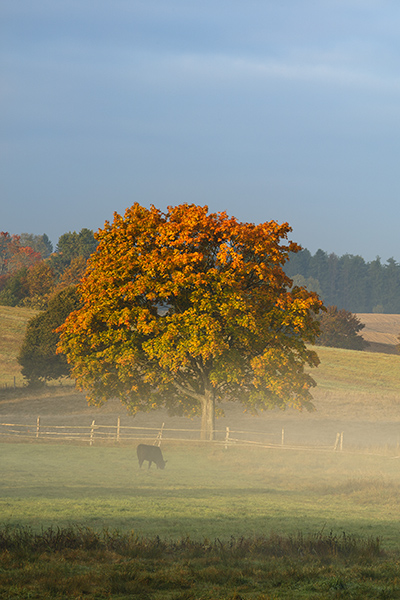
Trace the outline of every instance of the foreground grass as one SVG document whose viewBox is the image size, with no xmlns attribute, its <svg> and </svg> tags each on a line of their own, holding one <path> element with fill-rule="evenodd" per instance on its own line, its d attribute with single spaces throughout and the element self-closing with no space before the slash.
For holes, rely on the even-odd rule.
<svg viewBox="0 0 400 600">
<path fill-rule="evenodd" d="M 57 446 L 28 444 L 0 445 L 1 478 L 0 483 L 0 521 L 5 526 L 30 526 L 36 531 L 53 526 L 68 527 L 72 525 L 89 526 L 97 531 L 107 528 L 134 531 L 136 535 L 178 540 L 183 537 L 200 540 L 205 537 L 226 540 L 233 537 L 269 535 L 271 531 L 286 535 L 298 531 L 310 534 L 319 531 L 347 532 L 353 536 L 381 538 L 385 549 L 399 547 L 400 523 L 398 519 L 398 500 L 400 493 L 399 460 L 386 456 L 357 455 L 328 452 L 299 452 L 288 450 L 232 447 L 227 452 L 220 446 L 185 446 L 171 443 L 164 446 L 164 457 L 169 460 L 165 471 L 139 469 L 134 448 Z"/>
<path fill-rule="evenodd" d="M 0 596 L 10 598 L 112 598 L 173 599 L 177 600 L 230 598 L 235 599 L 320 599 L 324 598 L 373 599 L 400 598 L 400 567 L 398 554 L 384 554 L 377 539 L 359 539 L 353 536 L 327 534 L 282 536 L 274 534 L 267 537 L 231 538 L 226 543 L 218 539 L 194 541 L 187 537 L 178 541 L 140 538 L 132 534 L 104 531 L 99 534 L 88 528 L 48 529 L 38 534 L 28 529 L 0 529 Z"/>
</svg>

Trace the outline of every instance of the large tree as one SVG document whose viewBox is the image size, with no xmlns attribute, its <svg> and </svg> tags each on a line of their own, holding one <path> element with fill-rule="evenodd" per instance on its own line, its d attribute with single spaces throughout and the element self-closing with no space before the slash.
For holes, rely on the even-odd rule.
<svg viewBox="0 0 400 600">
<path fill-rule="evenodd" d="M 225 213 L 208 214 L 208 208 L 185 204 L 169 208 L 165 214 L 152 206 L 149 210 L 135 203 L 123 216 L 115 214 L 113 224 L 108 223 L 97 233 L 98 247 L 89 260 L 87 272 L 79 287 L 83 307 L 70 315 L 62 327 L 59 351 L 66 353 L 79 388 L 87 390 L 89 402 L 96 404 L 118 396 L 133 412 L 166 406 L 174 414 L 202 415 L 202 438 L 213 439 L 216 401 L 236 399 L 252 410 L 274 407 L 313 408 L 310 388 L 316 384 L 305 368 L 316 366 L 319 361 L 316 353 L 307 348 L 306 343 L 315 341 L 319 325 L 315 316 L 323 306 L 317 295 L 301 287 L 294 287 L 282 268 L 290 253 L 301 249 L 293 242 L 282 243 L 291 230 L 287 223 L 280 225 L 273 221 L 257 225 L 239 222 Z"/>
</svg>

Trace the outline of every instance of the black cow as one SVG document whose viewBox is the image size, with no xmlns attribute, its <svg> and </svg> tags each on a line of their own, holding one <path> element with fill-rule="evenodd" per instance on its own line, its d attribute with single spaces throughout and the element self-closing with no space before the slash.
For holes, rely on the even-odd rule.
<svg viewBox="0 0 400 600">
<path fill-rule="evenodd" d="M 153 461 L 158 468 L 163 470 L 167 461 L 164 461 L 160 447 L 151 445 L 139 444 L 137 448 L 137 453 L 140 469 L 144 461 L 149 461 L 149 469 Z"/>
</svg>

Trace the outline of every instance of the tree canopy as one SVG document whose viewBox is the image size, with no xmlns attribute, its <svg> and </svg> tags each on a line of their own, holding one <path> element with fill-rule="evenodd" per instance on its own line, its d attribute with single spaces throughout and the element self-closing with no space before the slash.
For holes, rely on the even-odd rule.
<svg viewBox="0 0 400 600">
<path fill-rule="evenodd" d="M 95 250 L 97 244 L 92 230 L 84 228 L 79 233 L 73 232 L 65 233 L 59 239 L 56 252 L 52 254 L 52 245 L 47 235 L 37 235 L 25 233 L 18 235 L 11 235 L 6 232 L 0 232 L 0 304 L 12 306 L 27 306 L 38 309 L 46 309 L 49 300 L 54 294 L 70 285 L 75 285 L 81 278 L 86 268 L 86 261 L 91 252 Z"/>
<path fill-rule="evenodd" d="M 335 306 L 328 306 L 325 312 L 320 315 L 320 333 L 315 344 L 323 346 L 342 348 L 346 349 L 363 350 L 369 345 L 358 333 L 366 326 L 357 318 L 359 317 L 344 309 L 339 309 Z"/>
<path fill-rule="evenodd" d="M 107 223 L 96 235 L 99 246 L 89 259 L 87 271 L 78 288 L 83 306 L 70 315 L 60 329 L 59 351 L 65 353 L 72 367 L 71 373 L 80 388 L 86 390 L 90 403 L 99 404 L 113 397 L 119 397 L 133 412 L 166 406 L 174 414 L 202 415 L 202 437 L 213 438 L 216 401 L 237 400 L 251 410 L 287 406 L 312 409 L 310 389 L 316 384 L 305 368 L 317 366 L 319 361 L 315 352 L 307 348 L 306 342 L 313 343 L 319 330 L 317 315 L 323 305 L 317 295 L 293 284 L 281 268 L 290 254 L 301 250 L 294 242 L 283 243 L 291 229 L 287 223 L 268 222 L 257 225 L 239 222 L 225 213 L 208 213 L 208 207 L 184 204 L 170 208 L 165 214 L 153 206 L 148 210 L 136 203 L 121 216 L 115 212 L 113 224 Z"/>
<path fill-rule="evenodd" d="M 33 385 L 64 376 L 68 376 L 71 370 L 64 355 L 55 353 L 59 339 L 59 334 L 55 331 L 65 320 L 70 313 L 80 305 L 75 286 L 71 286 L 54 295 L 49 302 L 47 310 L 41 312 L 29 321 L 23 343 L 17 360 L 22 367 L 21 371 L 23 376 Z"/>
</svg>

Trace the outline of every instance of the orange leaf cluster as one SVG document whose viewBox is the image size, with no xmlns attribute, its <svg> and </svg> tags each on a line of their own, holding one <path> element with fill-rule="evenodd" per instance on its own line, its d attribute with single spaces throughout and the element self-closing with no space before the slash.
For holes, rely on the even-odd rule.
<svg viewBox="0 0 400 600">
<path fill-rule="evenodd" d="M 79 287 L 83 307 L 69 317 L 61 329 L 60 350 L 67 354 L 79 385 L 88 390 L 91 400 L 98 403 L 117 395 L 135 411 L 166 405 L 174 412 L 191 414 L 208 399 L 236 399 L 253 409 L 276 405 L 311 406 L 310 388 L 315 384 L 303 367 L 319 364 L 316 355 L 307 350 L 306 343 L 314 341 L 318 331 L 317 315 L 323 305 L 317 295 L 299 287 L 294 288 L 282 268 L 290 253 L 300 251 L 300 246 L 286 239 L 291 229 L 287 223 L 279 224 L 273 221 L 260 224 L 242 223 L 224 213 L 209 213 L 207 207 L 185 204 L 170 208 L 164 213 L 152 206 L 149 210 L 135 203 L 123 216 L 115 214 L 113 223 L 107 223 L 97 234 L 98 248 L 89 260 L 86 273 Z"/>
</svg>

